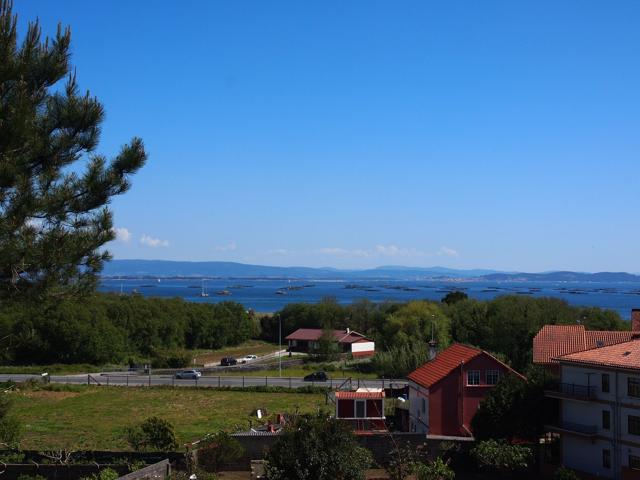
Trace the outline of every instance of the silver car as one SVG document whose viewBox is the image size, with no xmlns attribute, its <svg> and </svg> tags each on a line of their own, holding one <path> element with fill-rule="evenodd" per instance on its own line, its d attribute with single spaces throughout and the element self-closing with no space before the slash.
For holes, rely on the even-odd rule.
<svg viewBox="0 0 640 480">
<path fill-rule="evenodd" d="M 192 379 L 196 380 L 202 376 L 201 372 L 197 370 L 183 370 L 185 371 L 178 372 L 175 374 L 175 378 L 178 379 Z"/>
</svg>

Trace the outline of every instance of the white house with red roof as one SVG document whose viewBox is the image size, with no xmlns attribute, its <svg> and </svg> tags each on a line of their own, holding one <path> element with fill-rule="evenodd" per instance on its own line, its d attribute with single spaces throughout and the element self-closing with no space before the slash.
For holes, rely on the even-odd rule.
<svg viewBox="0 0 640 480">
<path fill-rule="evenodd" d="M 375 342 L 364 335 L 346 328 L 345 330 L 332 330 L 332 334 L 342 353 L 348 353 L 355 357 L 361 357 L 372 356 L 375 352 Z M 300 328 L 284 338 L 288 343 L 288 350 L 292 352 L 306 352 L 311 353 L 318 350 L 323 333 L 323 329 Z"/>
<path fill-rule="evenodd" d="M 561 381 L 546 393 L 547 397 L 558 399 L 560 403 L 558 423 L 548 428 L 560 435 L 562 463 L 566 466 L 598 477 L 627 480 L 640 478 L 640 338 L 628 341 L 558 356 L 553 359 L 559 366 Z"/>
<path fill-rule="evenodd" d="M 485 351 L 472 347 L 456 343 L 441 352 L 435 357 L 408 375 L 409 385 L 409 399 L 410 431 L 433 435 L 456 436 L 472 436 L 470 423 L 477 410 L 480 403 L 491 389 L 497 384 L 500 377 L 507 374 L 514 374 L 524 378 L 510 367 Z"/>
</svg>

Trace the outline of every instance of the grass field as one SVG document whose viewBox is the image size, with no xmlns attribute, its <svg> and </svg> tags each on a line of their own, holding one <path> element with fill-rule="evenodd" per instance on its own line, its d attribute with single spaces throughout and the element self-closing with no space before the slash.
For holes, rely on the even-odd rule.
<svg viewBox="0 0 640 480">
<path fill-rule="evenodd" d="M 196 364 L 200 364 L 219 363 L 223 357 L 231 357 L 240 358 L 246 355 L 252 354 L 260 356 L 278 351 L 278 345 L 258 340 L 250 340 L 237 346 L 229 347 L 213 351 L 209 350 L 195 352 L 194 358 Z"/>
<path fill-rule="evenodd" d="M 21 446 L 27 449 L 74 449 L 125 450 L 129 449 L 122 437 L 122 431 L 125 426 L 155 415 L 168 420 L 174 425 L 180 445 L 196 440 L 207 433 L 225 429 L 247 429 L 251 412 L 257 408 L 264 408 L 270 414 L 288 411 L 312 412 L 325 406 L 324 394 L 242 392 L 184 388 L 139 388 L 71 386 L 61 391 L 39 390 L 18 391 L 11 394 L 15 401 L 13 410 L 24 426 L 24 434 Z"/>
</svg>

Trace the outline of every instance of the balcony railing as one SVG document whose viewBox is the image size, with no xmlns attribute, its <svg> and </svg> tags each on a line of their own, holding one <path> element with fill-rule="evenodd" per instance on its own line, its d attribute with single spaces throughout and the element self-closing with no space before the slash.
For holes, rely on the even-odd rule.
<svg viewBox="0 0 640 480">
<path fill-rule="evenodd" d="M 595 425 L 586 425 L 572 422 L 568 422 L 564 421 L 566 422 L 561 422 L 557 425 L 549 426 L 550 429 L 556 431 L 568 432 L 576 434 L 583 436 L 593 436 L 597 435 L 598 431 L 598 427 Z"/>
<path fill-rule="evenodd" d="M 556 396 L 556 395 L 581 399 L 592 399 L 596 397 L 597 390 L 595 386 L 591 386 L 568 383 L 556 383 L 547 388 L 547 395 Z"/>
</svg>

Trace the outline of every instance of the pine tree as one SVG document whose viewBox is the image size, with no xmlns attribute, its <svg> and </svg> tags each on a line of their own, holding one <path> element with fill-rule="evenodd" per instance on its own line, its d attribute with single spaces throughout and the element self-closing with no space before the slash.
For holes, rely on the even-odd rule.
<svg viewBox="0 0 640 480">
<path fill-rule="evenodd" d="M 12 12 L 12 0 L 0 0 L 0 297 L 8 298 L 35 297 L 39 299 L 83 294 L 94 289 L 103 264 L 111 255 L 102 247 L 114 238 L 112 215 L 108 207 L 111 198 L 128 190 L 130 176 L 143 166 L 147 156 L 141 139 L 134 138 L 110 161 L 95 152 L 100 136 L 100 127 L 104 117 L 104 109 L 96 98 L 79 92 L 75 71 L 70 63 L 70 29 L 58 27 L 56 38 L 41 40 L 41 30 L 37 21 L 29 23 L 25 36 L 18 45 L 17 18 Z"/>
</svg>

